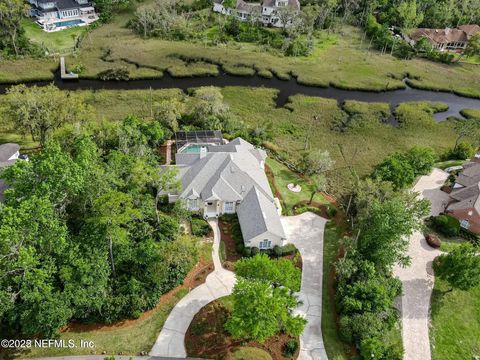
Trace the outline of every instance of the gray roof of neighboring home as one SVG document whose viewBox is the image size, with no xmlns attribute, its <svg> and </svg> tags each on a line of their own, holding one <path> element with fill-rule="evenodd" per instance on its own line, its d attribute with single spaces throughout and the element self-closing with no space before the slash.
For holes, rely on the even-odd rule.
<svg viewBox="0 0 480 360">
<path fill-rule="evenodd" d="M 473 185 L 479 182 L 480 182 L 480 163 L 472 162 L 465 165 L 463 170 L 462 171 L 458 176 L 455 182 L 466 187 Z"/>
<path fill-rule="evenodd" d="M 288 5 L 293 8 L 299 10 L 300 8 L 300 4 L 299 0 L 288 0 Z M 263 2 L 263 6 L 270 7 L 275 7 L 275 0 L 264 0 Z"/>
<path fill-rule="evenodd" d="M 238 11 L 251 12 L 253 9 L 258 8 L 256 9 L 261 9 L 261 4 L 259 3 L 248 3 L 242 0 L 237 0 L 236 6 L 236 10 Z"/>
<path fill-rule="evenodd" d="M 266 232 L 270 232 L 283 238 L 286 238 L 285 233 L 282 225 L 275 205 L 272 199 L 267 198 L 264 194 L 255 187 L 253 187 L 248 193 L 238 207 L 237 212 L 238 217 L 243 236 L 245 240 L 251 239 Z"/>
<path fill-rule="evenodd" d="M 467 164 L 457 178 L 455 182 L 463 186 L 462 188 L 454 189 L 450 194 L 450 198 L 454 201 L 448 205 L 448 210 L 454 210 L 470 208 L 475 208 L 480 214 L 480 163 L 471 162 Z"/>
<path fill-rule="evenodd" d="M 91 3 L 89 2 L 86 4 L 80 4 L 78 3 L 74 0 L 37 0 L 39 4 L 40 3 L 45 3 L 54 2 L 55 4 L 55 8 L 59 9 L 60 10 L 71 9 L 80 8 L 84 7 L 91 6 Z"/>
<path fill-rule="evenodd" d="M 266 175 L 263 167 L 263 163 L 267 156 L 265 150 L 257 149 L 251 144 L 240 138 L 236 138 L 229 143 L 224 145 L 208 146 L 208 152 L 200 154 L 176 154 L 176 162 L 178 170 L 178 176 L 182 184 L 181 198 L 199 198 L 205 201 L 213 200 L 234 201 L 240 201 L 243 209 L 251 208 L 252 210 L 249 216 L 254 216 L 252 221 L 241 222 L 242 232 L 246 240 L 250 239 L 252 234 L 258 231 L 256 222 L 266 214 L 268 219 L 263 227 L 280 236 L 285 237 L 274 202 L 274 198 Z M 258 199 L 254 203 L 246 198 L 251 199 L 255 195 Z"/>
<path fill-rule="evenodd" d="M 20 146 L 18 144 L 12 143 L 8 143 L 4 144 L 0 144 L 0 163 L 7 162 L 14 154 L 20 150 Z"/>
</svg>

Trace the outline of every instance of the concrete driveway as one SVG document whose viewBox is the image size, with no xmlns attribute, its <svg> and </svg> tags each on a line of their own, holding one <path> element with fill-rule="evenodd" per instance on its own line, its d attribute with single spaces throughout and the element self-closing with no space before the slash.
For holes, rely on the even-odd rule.
<svg viewBox="0 0 480 360">
<path fill-rule="evenodd" d="M 411 259 L 411 266 L 406 268 L 396 267 L 393 272 L 399 277 L 403 286 L 403 294 L 400 300 L 399 308 L 401 312 L 403 345 L 405 350 L 404 360 L 430 360 L 431 356 L 428 326 L 430 302 L 434 281 L 432 266 L 432 262 L 441 252 L 430 247 L 427 243 L 422 233 L 416 231 L 410 238 L 408 253 Z M 430 175 L 421 177 L 412 190 L 419 193 L 420 198 L 428 199 L 431 204 L 431 215 L 437 215 L 443 211 L 449 196 L 440 190 L 449 174 L 439 169 L 434 169 Z"/>
<path fill-rule="evenodd" d="M 281 220 L 285 230 L 288 242 L 295 244 L 301 253 L 303 264 L 301 289 L 298 295 L 302 303 L 296 311 L 297 314 L 300 314 L 306 318 L 308 322 L 303 333 L 300 338 L 300 353 L 298 359 L 303 360 L 328 360 L 325 350 L 321 328 L 322 300 L 323 252 L 323 247 L 324 231 L 326 220 L 312 213 L 308 212 L 297 216 L 283 217 Z"/>
<path fill-rule="evenodd" d="M 200 309 L 211 302 L 217 299 L 231 294 L 235 283 L 235 274 L 223 268 L 220 261 L 219 254 L 220 232 L 217 219 L 209 219 L 209 223 L 213 230 L 214 236 L 214 240 L 212 252 L 212 256 L 215 270 L 207 276 L 205 283 L 195 288 L 178 302 L 169 315 L 152 349 L 149 354 L 150 356 L 161 357 L 186 358 L 185 339 L 185 335 L 191 322 Z"/>
</svg>

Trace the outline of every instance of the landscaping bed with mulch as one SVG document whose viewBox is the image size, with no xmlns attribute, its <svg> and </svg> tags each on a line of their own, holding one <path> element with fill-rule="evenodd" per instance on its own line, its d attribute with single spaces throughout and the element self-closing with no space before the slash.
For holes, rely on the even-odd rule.
<svg viewBox="0 0 480 360">
<path fill-rule="evenodd" d="M 225 329 L 224 325 L 228 318 L 231 310 L 231 304 L 230 297 L 217 300 L 203 307 L 195 316 L 185 336 L 185 344 L 188 356 L 196 358 L 221 359 L 233 360 L 232 354 L 236 349 L 246 347 L 262 349 L 268 353 L 273 360 L 279 360 L 294 359 L 298 358 L 299 348 L 292 357 L 286 357 L 283 352 L 287 341 L 294 339 L 299 345 L 299 339 L 292 338 L 286 334 L 281 334 L 270 337 L 263 343 L 241 339 L 233 339 Z"/>
</svg>

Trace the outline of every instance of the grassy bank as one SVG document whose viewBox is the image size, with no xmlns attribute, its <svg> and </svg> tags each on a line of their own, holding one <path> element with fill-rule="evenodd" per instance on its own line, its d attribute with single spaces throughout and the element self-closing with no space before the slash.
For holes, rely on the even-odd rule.
<svg viewBox="0 0 480 360">
<path fill-rule="evenodd" d="M 435 284 L 432 296 L 431 305 L 431 319 L 430 336 L 432 355 L 432 360 L 441 360 L 474 359 L 480 355 L 480 286 L 469 291 L 464 291 L 456 290 L 446 293 L 450 288 L 447 283 L 435 277 Z"/>
<path fill-rule="evenodd" d="M 355 122 L 345 129 L 338 126 L 349 115 L 339 108 L 335 100 L 297 95 L 292 97 L 286 108 L 276 108 L 273 101 L 277 93 L 274 89 L 228 88 L 223 89 L 223 93 L 233 112 L 250 125 L 256 127 L 272 123 L 272 142 L 277 146 L 284 157 L 296 162 L 304 148 L 305 138 L 309 136 L 309 142 L 312 149 L 328 150 L 335 161 L 334 170 L 328 173 L 328 177 L 335 190 L 349 189 L 353 170 L 360 176 L 370 173 L 372 168 L 392 152 L 406 150 L 415 145 L 432 146 L 439 154 L 454 145 L 455 135 L 452 121 L 437 122 L 433 119 L 430 109 L 432 104 L 424 103 L 405 103 L 397 109 L 397 116 L 401 118 L 401 125 L 396 128 L 383 122 L 383 115 L 377 110 L 383 107 L 378 104 L 364 104 L 355 107 L 356 111 Z M 318 121 L 312 120 L 318 115 Z"/>
<path fill-rule="evenodd" d="M 254 71 L 265 73 L 271 72 L 283 78 L 289 78 L 292 74 L 302 83 L 323 86 L 333 85 L 341 88 L 356 89 L 382 90 L 405 87 L 400 79 L 409 74 L 415 86 L 445 90 L 449 91 L 454 90 L 474 96 L 480 96 L 480 89 L 477 84 L 480 80 L 480 75 L 476 66 L 467 64 L 449 66 L 430 62 L 419 59 L 404 61 L 368 49 L 368 44 L 359 28 L 345 27 L 338 33 L 333 36 L 325 33 L 318 36 L 313 54 L 307 57 L 292 58 L 268 52 L 253 44 L 237 43 L 212 47 L 197 43 L 151 39 L 142 39 L 125 27 L 130 15 L 124 14 L 116 18 L 113 22 L 93 31 L 89 36 L 90 41 L 84 41 L 78 57 L 69 59 L 70 64 L 80 63 L 87 67 L 82 76 L 94 77 L 98 72 L 114 67 L 126 66 L 129 70 L 132 78 L 143 77 L 147 73 L 153 76 L 159 71 L 168 70 L 174 74 L 179 72 L 183 75 L 200 75 L 204 73 L 204 66 L 196 67 L 194 61 L 204 61 L 222 66 L 224 71 L 236 74 L 250 74 Z M 126 64 L 124 60 L 132 61 L 150 68 L 138 68 Z M 106 48 L 110 51 L 109 62 L 101 60 Z M 110 41 L 113 37 L 122 41 Z"/>
<path fill-rule="evenodd" d="M 321 86 L 333 85 L 341 88 L 352 89 L 365 89 L 378 91 L 405 87 L 402 80 L 408 74 L 413 86 L 449 91 L 480 97 L 480 73 L 477 65 L 467 64 L 445 65 L 419 59 L 407 61 L 397 59 L 370 49 L 369 43 L 359 28 L 344 26 L 337 33 L 319 32 L 316 36 L 314 50 L 309 57 L 286 57 L 275 51 L 268 51 L 263 47 L 255 44 L 234 42 L 213 47 L 199 42 L 193 43 L 182 41 L 166 41 L 155 39 L 142 39 L 125 26 L 135 11 L 134 5 L 116 16 L 110 23 L 100 26 L 87 35 L 82 43 L 80 51 L 67 59 L 67 66 L 82 64 L 86 69 L 80 76 L 87 77 L 96 77 L 99 72 L 113 68 L 123 67 L 129 70 L 131 78 L 160 77 L 165 70 L 177 76 L 216 75 L 220 70 L 239 75 L 248 75 L 257 72 L 267 77 L 273 74 L 286 79 L 293 75 L 302 83 Z M 17 71 L 13 73 L 8 71 L 12 65 L 0 64 L 0 81 L 8 81 L 48 77 L 48 72 L 43 72 L 46 60 L 17 60 Z M 62 31 L 52 41 L 55 47 L 64 46 L 59 44 L 68 43 L 68 36 Z M 41 41 L 46 35 L 41 36 L 27 25 L 27 31 L 33 41 Z M 33 75 L 29 64 L 36 64 L 40 72 Z"/>
<path fill-rule="evenodd" d="M 352 350 L 349 345 L 340 340 L 337 329 L 337 323 L 334 294 L 334 264 L 338 256 L 343 232 L 330 221 L 326 226 L 324 238 L 323 273 L 322 313 L 322 331 L 325 349 L 330 360 L 346 360 L 350 358 L 349 354 Z"/>
</svg>

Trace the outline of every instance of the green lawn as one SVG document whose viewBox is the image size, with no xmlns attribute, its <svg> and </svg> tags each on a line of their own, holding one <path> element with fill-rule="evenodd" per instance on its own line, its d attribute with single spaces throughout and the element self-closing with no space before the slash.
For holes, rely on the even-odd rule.
<svg viewBox="0 0 480 360">
<path fill-rule="evenodd" d="M 41 29 L 39 25 L 35 23 L 32 19 L 27 19 L 23 21 L 23 28 L 25 29 L 27 37 L 33 42 L 43 47 L 51 54 L 64 54 L 72 52 L 76 40 L 86 29 L 86 27 L 76 27 L 54 32 L 46 32 Z"/>
<path fill-rule="evenodd" d="M 480 286 L 469 291 L 464 291 L 456 290 L 446 293 L 450 289 L 447 283 L 435 277 L 435 284 L 432 296 L 431 305 L 431 320 L 430 335 L 432 355 L 432 360 L 443 360 L 474 359 L 480 356 Z"/>
<path fill-rule="evenodd" d="M 253 347 L 239 347 L 233 351 L 231 356 L 232 360 L 272 360 L 272 358 L 269 353 L 261 349 Z"/>
<path fill-rule="evenodd" d="M 445 161 L 438 162 L 433 166 L 435 167 L 444 170 L 449 167 L 464 165 L 462 164 L 465 163 L 466 160 L 449 160 Z"/>
<path fill-rule="evenodd" d="M 266 162 L 267 166 L 273 171 L 276 188 L 280 193 L 283 201 L 284 211 L 285 214 L 291 214 L 292 212 L 293 206 L 302 201 L 310 200 L 312 189 L 310 184 L 297 174 L 289 169 L 284 165 L 269 156 Z M 301 192 L 297 193 L 290 191 L 287 186 L 290 183 L 298 184 L 302 188 Z M 323 203 L 327 203 L 321 194 L 315 194 L 314 201 Z"/>
<path fill-rule="evenodd" d="M 335 302 L 333 294 L 334 284 L 333 271 L 333 267 L 337 257 L 342 237 L 342 231 L 331 222 L 326 225 L 324 238 L 323 277 L 322 308 L 322 331 L 325 349 L 330 360 L 346 360 L 350 358 L 348 355 L 352 350 L 350 346 L 340 340 L 337 330 L 337 324 Z"/>
<path fill-rule="evenodd" d="M 132 325 L 121 328 L 110 330 L 103 330 L 83 332 L 74 332 L 68 331 L 60 334 L 59 339 L 74 340 L 78 344 L 80 340 L 93 341 L 95 345 L 94 351 L 99 354 L 105 351 L 108 354 L 117 354 L 121 352 L 124 354 L 138 355 L 143 351 L 149 352 L 170 312 L 175 305 L 188 291 L 187 289 L 181 289 L 170 299 L 165 303 L 153 310 L 151 314 L 144 319 L 137 321 Z M 74 349 L 52 348 L 35 348 L 28 352 L 18 354 L 19 357 L 26 358 L 78 355 L 91 355 L 91 349 L 87 348 L 83 349 L 79 348 Z"/>
</svg>

